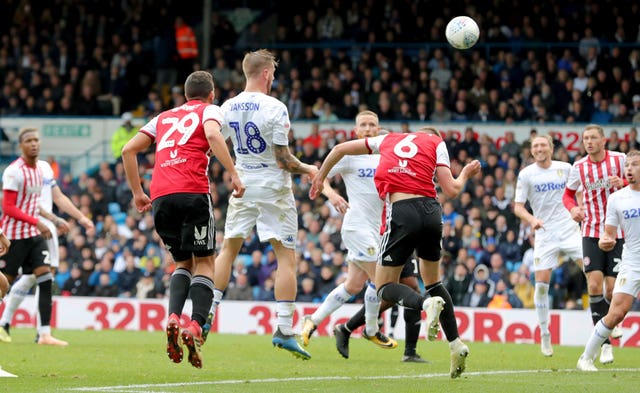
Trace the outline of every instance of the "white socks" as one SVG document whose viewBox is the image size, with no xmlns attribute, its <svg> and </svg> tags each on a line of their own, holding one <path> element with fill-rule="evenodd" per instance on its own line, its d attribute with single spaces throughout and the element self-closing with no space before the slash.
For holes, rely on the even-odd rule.
<svg viewBox="0 0 640 393">
<path fill-rule="evenodd" d="M 31 274 L 23 275 L 11 286 L 11 289 L 4 301 L 6 303 L 4 311 L 0 320 L 0 325 L 10 324 L 16 311 L 24 299 L 31 289 L 36 283 L 35 275 Z"/>
<path fill-rule="evenodd" d="M 340 307 L 353 296 L 347 292 L 343 282 L 329 293 L 325 299 L 315 312 L 311 316 L 311 320 L 316 326 L 328 316 Z"/>
<path fill-rule="evenodd" d="M 540 328 L 540 332 L 541 336 L 550 334 L 549 329 L 549 297 L 548 293 L 549 289 L 549 284 L 542 282 L 535 282 L 534 302 Z"/>
<path fill-rule="evenodd" d="M 604 323 L 602 318 L 601 320 L 597 322 L 587 343 L 582 357 L 590 359 L 594 359 L 596 356 L 605 340 L 609 337 L 613 329 L 608 327 Z"/>
<path fill-rule="evenodd" d="M 277 301 L 276 309 L 277 317 L 277 325 L 283 335 L 292 335 L 294 334 L 292 326 L 293 326 L 293 316 L 295 309 L 295 303 L 291 301 Z"/>
<path fill-rule="evenodd" d="M 380 306 L 380 301 L 377 295 L 377 292 L 374 284 L 368 281 L 366 290 L 364 295 L 365 311 L 365 321 L 366 325 L 365 330 L 367 335 L 372 336 L 376 334 L 379 330 L 378 321 L 378 317 Z"/>
</svg>

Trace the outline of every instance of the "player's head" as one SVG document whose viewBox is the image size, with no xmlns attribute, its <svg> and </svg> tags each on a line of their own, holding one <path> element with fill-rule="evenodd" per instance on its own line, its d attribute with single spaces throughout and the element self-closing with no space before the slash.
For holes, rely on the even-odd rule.
<svg viewBox="0 0 640 393">
<path fill-rule="evenodd" d="M 605 147 L 605 142 L 606 142 L 603 129 L 600 125 L 594 124 L 588 124 L 585 128 L 582 135 L 583 140 L 583 144 L 586 152 L 590 155 L 596 155 L 600 153 Z"/>
<path fill-rule="evenodd" d="M 24 127 L 19 130 L 18 137 L 19 144 L 23 155 L 26 158 L 30 158 L 35 159 L 38 157 L 40 149 L 40 140 L 39 133 L 38 129 L 30 127 Z"/>
<path fill-rule="evenodd" d="M 430 126 L 424 126 L 420 128 L 415 132 L 431 134 L 434 135 L 436 135 L 442 138 L 442 135 L 439 130 L 434 127 Z"/>
<path fill-rule="evenodd" d="M 640 184 L 640 150 L 633 150 L 626 153 L 625 168 L 625 176 L 629 183 L 630 184 Z"/>
<path fill-rule="evenodd" d="M 213 102 L 214 94 L 214 84 L 212 75 L 208 72 L 199 70 L 192 73 L 187 77 L 185 84 L 185 96 L 187 100 L 199 100 L 210 103 Z"/>
<path fill-rule="evenodd" d="M 356 122 L 355 130 L 358 138 L 362 138 L 373 137 L 378 135 L 380 130 L 378 114 L 368 110 L 366 110 L 358 113 L 355 120 Z"/>
<path fill-rule="evenodd" d="M 242 64 L 243 71 L 247 80 L 247 84 L 255 84 L 266 94 L 270 93 L 274 78 L 275 69 L 278 64 L 273 53 L 265 49 L 261 49 L 256 51 L 250 52 L 245 55 Z"/>
<path fill-rule="evenodd" d="M 550 161 L 553 153 L 553 141 L 551 136 L 547 134 L 534 137 L 531 142 L 531 153 L 537 163 L 542 163 Z"/>
</svg>

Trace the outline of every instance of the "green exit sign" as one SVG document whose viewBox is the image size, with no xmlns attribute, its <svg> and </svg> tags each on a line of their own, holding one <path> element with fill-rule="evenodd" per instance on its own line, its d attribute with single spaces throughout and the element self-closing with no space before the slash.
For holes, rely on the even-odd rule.
<svg viewBox="0 0 640 393">
<path fill-rule="evenodd" d="M 91 126 L 87 124 L 73 125 L 69 124 L 55 125 L 47 124 L 49 125 L 44 125 L 42 132 L 45 137 L 91 137 Z"/>
</svg>

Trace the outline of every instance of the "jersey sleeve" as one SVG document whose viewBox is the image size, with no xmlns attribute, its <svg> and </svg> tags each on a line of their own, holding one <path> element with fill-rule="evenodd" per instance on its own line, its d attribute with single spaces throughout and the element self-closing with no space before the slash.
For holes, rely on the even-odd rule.
<svg viewBox="0 0 640 393">
<path fill-rule="evenodd" d="M 17 175 L 19 174 L 17 170 L 14 166 L 9 166 L 4 172 L 2 176 L 3 190 L 11 190 L 17 192 L 20 188 L 20 182 L 21 184 L 20 177 Z"/>
<path fill-rule="evenodd" d="M 348 155 L 339 160 L 330 171 L 326 177 L 331 178 L 339 174 L 343 174 L 349 171 L 349 167 L 350 157 Z"/>
<path fill-rule="evenodd" d="M 387 134 L 383 135 L 379 135 L 375 137 L 366 138 L 365 141 L 366 145 L 370 151 L 370 154 L 379 154 L 380 152 L 380 147 Z"/>
<path fill-rule="evenodd" d="M 147 135 L 153 140 L 155 140 L 157 135 L 157 128 L 158 116 L 155 116 L 155 117 L 142 127 L 140 128 L 139 132 L 141 132 Z"/>
<path fill-rule="evenodd" d="M 444 141 L 442 141 L 437 145 L 436 150 L 436 165 L 439 166 L 443 166 L 450 167 L 450 159 L 446 145 Z"/>
<path fill-rule="evenodd" d="M 288 139 L 288 134 L 291 126 L 288 111 L 286 106 L 279 102 L 276 108 L 273 108 L 274 116 L 272 120 L 273 139 L 272 140 L 273 144 L 283 146 L 287 146 L 289 142 Z"/>
<path fill-rule="evenodd" d="M 222 125 L 224 117 L 223 112 L 219 106 L 215 105 L 209 105 L 203 110 L 202 121 L 203 125 L 206 121 L 213 120 L 217 122 Z"/>
<path fill-rule="evenodd" d="M 607 202 L 607 206 L 605 220 L 605 225 L 609 225 L 611 226 L 618 227 L 621 223 L 618 216 L 619 213 L 617 207 L 618 203 L 617 202 L 619 199 L 615 192 L 609 198 Z"/>
<path fill-rule="evenodd" d="M 569 175 L 567 180 L 566 187 L 571 190 L 576 191 L 581 185 L 581 181 L 578 167 L 574 164 L 571 168 L 569 172 Z"/>
<path fill-rule="evenodd" d="M 525 171 L 521 171 L 517 179 L 515 191 L 514 202 L 519 203 L 524 203 L 527 201 L 529 193 L 529 184 L 528 177 Z"/>
</svg>

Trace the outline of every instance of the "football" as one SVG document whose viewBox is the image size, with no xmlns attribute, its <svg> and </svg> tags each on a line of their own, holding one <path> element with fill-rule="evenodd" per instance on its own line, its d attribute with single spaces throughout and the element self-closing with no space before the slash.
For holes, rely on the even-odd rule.
<svg viewBox="0 0 640 393">
<path fill-rule="evenodd" d="M 480 32 L 477 23 L 471 18 L 467 16 L 458 16 L 454 18 L 447 24 L 445 34 L 450 45 L 457 49 L 461 49 L 462 50 L 470 48 L 475 45 L 479 38 Z"/>
</svg>

